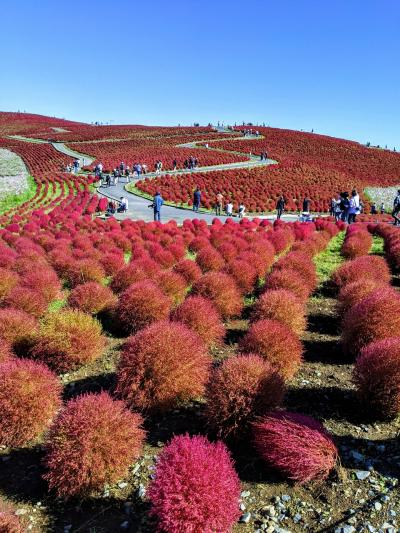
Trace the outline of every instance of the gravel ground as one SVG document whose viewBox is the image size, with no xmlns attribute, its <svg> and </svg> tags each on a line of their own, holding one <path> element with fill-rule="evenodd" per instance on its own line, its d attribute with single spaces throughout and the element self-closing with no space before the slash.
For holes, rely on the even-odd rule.
<svg viewBox="0 0 400 533">
<path fill-rule="evenodd" d="M 1 199 L 11 194 L 16 194 L 18 195 L 25 191 L 28 187 L 28 172 L 21 158 L 14 153 L 6 149 L 0 149 L 0 199 Z"/>
<path fill-rule="evenodd" d="M 392 187 L 369 187 L 365 189 L 366 194 L 376 203 L 377 208 L 379 208 L 383 201 L 386 211 L 390 211 L 393 206 L 393 202 L 397 192 L 400 188 L 400 184 Z"/>
</svg>

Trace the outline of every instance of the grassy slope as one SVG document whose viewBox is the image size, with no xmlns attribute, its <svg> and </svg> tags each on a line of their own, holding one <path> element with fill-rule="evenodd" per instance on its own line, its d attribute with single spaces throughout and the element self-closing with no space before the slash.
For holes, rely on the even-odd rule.
<svg viewBox="0 0 400 533">
<path fill-rule="evenodd" d="M 19 195 L 15 194 L 11 194 L 0 200 L 0 214 L 3 214 L 9 210 L 31 199 L 35 195 L 37 187 L 36 183 L 31 175 L 27 177 L 28 184 L 28 188 L 24 192 Z"/>
</svg>

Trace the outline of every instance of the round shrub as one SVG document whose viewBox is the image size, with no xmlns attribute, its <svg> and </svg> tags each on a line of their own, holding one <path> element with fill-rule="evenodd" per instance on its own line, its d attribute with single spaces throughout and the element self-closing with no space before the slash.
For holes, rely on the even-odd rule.
<svg viewBox="0 0 400 533">
<path fill-rule="evenodd" d="M 219 252 L 215 250 L 211 245 L 200 250 L 197 254 L 196 258 L 196 262 L 200 267 L 203 272 L 213 271 L 217 271 L 221 270 L 224 266 L 225 262 L 223 258 Z"/>
<path fill-rule="evenodd" d="M 0 338 L 0 363 L 7 361 L 13 357 L 13 353 L 9 342 L 5 341 L 5 340 Z"/>
<path fill-rule="evenodd" d="M 380 287 L 372 292 L 360 302 L 348 310 L 343 320 L 342 341 L 344 347 L 347 354 L 356 356 L 362 348 L 371 342 L 397 336 L 400 330 L 400 293 L 390 287 Z"/>
<path fill-rule="evenodd" d="M 171 298 L 175 305 L 177 305 L 183 301 L 185 297 L 187 291 L 187 287 L 185 279 L 180 275 L 173 271 L 163 271 L 157 278 L 156 282 L 159 287 L 163 292 L 165 294 Z"/>
<path fill-rule="evenodd" d="M 282 400 L 284 392 L 284 386 L 282 378 L 275 372 L 269 362 L 257 355 L 251 354 L 228 358 L 212 372 L 206 391 L 207 404 L 205 413 L 209 425 L 220 438 L 247 438 L 250 424 L 259 416 L 264 415 L 279 405 Z"/>
<path fill-rule="evenodd" d="M 196 333 L 182 324 L 176 322 L 160 321 L 149 326 L 128 339 L 123 351 L 118 367 L 117 392 L 131 407 L 147 411 L 164 411 L 174 406 L 181 401 L 186 401 L 202 395 L 208 378 L 211 359 L 206 350 L 204 343 Z"/>
<path fill-rule="evenodd" d="M 189 259 L 183 259 L 174 266 L 173 270 L 179 274 L 185 279 L 188 284 L 192 284 L 194 282 L 202 276 L 202 272 L 200 268 L 196 262 Z"/>
<path fill-rule="evenodd" d="M 172 313 L 172 319 L 184 324 L 196 332 L 201 338 L 207 346 L 220 345 L 225 335 L 225 328 L 220 316 L 211 301 L 200 296 L 190 296 Z"/>
<path fill-rule="evenodd" d="M 252 307 L 251 321 L 263 320 L 265 319 L 276 320 L 288 326 L 292 331 L 298 335 L 302 334 L 306 327 L 305 310 L 304 306 L 291 291 L 284 289 L 277 289 L 275 290 L 268 290 L 261 295 Z"/>
<path fill-rule="evenodd" d="M 39 318 L 45 314 L 48 308 L 48 302 L 41 293 L 38 292 L 27 287 L 17 286 L 9 292 L 8 296 L 4 299 L 4 304 L 10 307 L 24 311 L 30 315 Z"/>
<path fill-rule="evenodd" d="M 113 291 L 120 293 L 124 291 L 133 284 L 138 282 L 150 279 L 156 279 L 160 271 L 160 266 L 154 261 L 149 258 L 143 258 L 133 261 L 115 274 L 110 286 Z"/>
<path fill-rule="evenodd" d="M 241 294 L 233 278 L 228 274 L 217 272 L 210 272 L 205 274 L 194 283 L 192 287 L 193 294 L 199 295 L 209 299 L 212 301 L 223 318 L 229 318 L 240 315 L 243 307 L 243 302 Z"/>
<path fill-rule="evenodd" d="M 5 268 L 0 268 L 0 302 L 2 302 L 13 288 L 18 284 L 19 278 L 18 274 Z"/>
<path fill-rule="evenodd" d="M 88 282 L 77 286 L 72 290 L 68 298 L 68 304 L 73 308 L 79 309 L 83 312 L 91 314 L 97 314 L 114 309 L 117 304 L 118 300 L 117 296 L 113 293 L 111 289 L 96 282 Z"/>
<path fill-rule="evenodd" d="M 274 272 L 277 270 L 285 270 L 289 269 L 298 273 L 303 281 L 308 287 L 310 292 L 314 290 L 317 284 L 316 268 L 313 262 L 309 256 L 301 252 L 291 252 L 280 259 L 274 266 Z"/>
<path fill-rule="evenodd" d="M 0 501 L 0 533 L 26 533 L 26 529 L 21 522 L 20 518 L 15 513 L 15 509 L 9 504 L 3 501 Z"/>
<path fill-rule="evenodd" d="M 22 445 L 41 436 L 48 427 L 61 405 L 61 386 L 57 377 L 43 364 L 29 360 L 15 359 L 0 364 L 0 444 L 13 447 Z"/>
<path fill-rule="evenodd" d="M 363 300 L 363 299 L 380 286 L 385 286 L 381 283 L 379 281 L 367 278 L 362 278 L 358 280 L 344 285 L 340 291 L 338 297 L 338 315 L 343 317 L 350 308 Z"/>
<path fill-rule="evenodd" d="M 48 481 L 50 489 L 54 489 L 58 496 L 66 498 L 74 496 L 86 497 L 103 490 L 106 484 L 113 484 L 128 474 L 129 466 L 138 458 L 142 448 L 145 432 L 141 429 L 142 419 L 138 414 L 130 412 L 121 401 L 114 400 L 105 392 L 98 394 L 87 394 L 69 401 L 54 422 L 49 435 L 45 461 L 47 472 L 44 477 Z"/>
<path fill-rule="evenodd" d="M 266 277 L 265 289 L 285 289 L 291 291 L 300 300 L 304 302 L 308 297 L 310 293 L 310 289 L 298 272 L 292 269 L 283 268 L 278 270 L 274 270 L 271 274 Z"/>
<path fill-rule="evenodd" d="M 71 287 L 74 287 L 79 284 L 85 283 L 89 281 L 101 282 L 105 277 L 105 272 L 101 264 L 97 261 L 89 258 L 90 259 L 85 259 L 74 261 L 66 274 L 66 278 Z"/>
<path fill-rule="evenodd" d="M 341 251 L 342 255 L 347 258 L 351 259 L 368 254 L 371 248 L 372 244 L 372 237 L 368 231 L 360 230 L 347 236 L 342 246 Z"/>
<path fill-rule="evenodd" d="M 55 271 L 49 267 L 44 268 L 40 268 L 32 272 L 26 274 L 22 277 L 21 282 L 22 285 L 38 292 L 45 300 L 48 304 L 52 301 L 60 296 L 61 284 Z"/>
<path fill-rule="evenodd" d="M 105 347 L 105 337 L 103 337 L 100 323 L 91 316 L 75 309 L 68 309 L 53 313 L 49 313 L 41 323 L 31 353 L 33 357 L 42 361 L 58 372 L 66 372 L 92 362 L 102 355 Z"/>
<path fill-rule="evenodd" d="M 167 319 L 171 309 L 172 303 L 171 299 L 162 292 L 153 282 L 147 280 L 141 282 L 135 283 L 125 290 L 120 297 L 116 312 L 116 316 L 119 323 L 127 334 L 135 333 L 153 322 L 160 320 Z"/>
<path fill-rule="evenodd" d="M 151 504 L 151 513 L 157 518 L 160 530 L 167 532 L 181 532 L 228 533 L 240 515 L 239 507 L 240 487 L 240 482 L 227 449 L 222 442 L 210 443 L 204 436 L 195 436 L 181 435 L 173 438 L 160 454 L 155 473 L 155 479 L 150 483 L 147 494 Z"/>
<path fill-rule="evenodd" d="M 371 343 L 361 350 L 360 354 L 356 360 L 353 377 L 354 382 L 357 388 L 358 396 L 366 411 L 376 417 L 383 419 L 391 418 L 400 414 L 400 337 L 394 337 L 385 339 Z"/>
<path fill-rule="evenodd" d="M 331 279 L 335 286 L 340 289 L 342 287 L 346 284 L 363 279 L 368 279 L 377 281 L 383 284 L 389 284 L 391 279 L 391 275 L 387 264 L 384 258 L 372 255 L 358 257 L 351 261 L 346 262 L 336 269 L 332 275 Z"/>
<path fill-rule="evenodd" d="M 266 417 L 254 424 L 254 435 L 255 445 L 262 458 L 273 468 L 277 470 L 285 477 L 297 483 L 303 484 L 313 480 L 324 481 L 335 466 L 338 456 L 336 447 L 331 437 L 320 423 L 312 418 L 301 414 L 285 412 L 278 412 Z"/>
<path fill-rule="evenodd" d="M 289 380 L 295 375 L 302 361 L 302 345 L 297 335 L 287 326 L 275 320 L 260 320 L 253 323 L 246 334 L 241 341 L 240 345 L 241 349 L 244 353 L 254 353 L 259 355 L 266 359 L 278 372 L 282 376 L 284 380 Z"/>
<path fill-rule="evenodd" d="M 34 317 L 21 310 L 12 308 L 8 308 L 6 309 L 0 309 L 0 338 L 9 343 L 18 354 L 24 355 L 23 352 L 30 343 L 37 330 L 38 323 Z"/>
<path fill-rule="evenodd" d="M 247 294 L 253 291 L 256 282 L 258 277 L 257 271 L 252 264 L 242 259 L 235 259 L 228 264 L 226 268 L 227 273 L 231 275 L 236 282 L 238 287 L 243 294 Z"/>
</svg>

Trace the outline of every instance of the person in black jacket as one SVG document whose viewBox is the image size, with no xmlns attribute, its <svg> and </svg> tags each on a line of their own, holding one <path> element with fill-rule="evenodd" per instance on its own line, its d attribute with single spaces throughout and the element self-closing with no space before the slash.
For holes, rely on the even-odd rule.
<svg viewBox="0 0 400 533">
<path fill-rule="evenodd" d="M 276 206 L 277 212 L 277 219 L 280 219 L 282 215 L 285 208 L 285 201 L 283 195 L 280 195 L 277 202 Z"/>
<path fill-rule="evenodd" d="M 306 213 L 308 213 L 310 212 L 310 208 L 311 202 L 310 198 L 306 197 L 305 197 L 303 201 L 303 207 L 302 211 Z"/>
</svg>

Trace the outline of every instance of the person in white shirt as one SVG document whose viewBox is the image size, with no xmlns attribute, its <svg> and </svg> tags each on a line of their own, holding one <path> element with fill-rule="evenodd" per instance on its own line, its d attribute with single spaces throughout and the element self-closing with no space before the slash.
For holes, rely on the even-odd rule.
<svg viewBox="0 0 400 533">
<path fill-rule="evenodd" d="M 118 209 L 118 212 L 126 212 L 128 209 L 128 201 L 125 197 L 121 197 L 120 200 L 120 205 Z"/>
<path fill-rule="evenodd" d="M 226 210 L 227 216 L 231 217 L 233 212 L 233 204 L 229 201 L 227 205 L 226 206 Z"/>
<path fill-rule="evenodd" d="M 349 224 L 357 222 L 356 221 L 356 217 L 360 212 L 360 199 L 358 194 L 356 190 L 354 189 L 353 189 L 351 194 L 350 201 L 349 213 L 348 218 L 348 222 Z"/>
<path fill-rule="evenodd" d="M 240 219 L 244 217 L 245 215 L 245 207 L 243 203 L 240 203 L 238 210 L 238 218 Z"/>
</svg>

